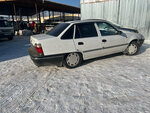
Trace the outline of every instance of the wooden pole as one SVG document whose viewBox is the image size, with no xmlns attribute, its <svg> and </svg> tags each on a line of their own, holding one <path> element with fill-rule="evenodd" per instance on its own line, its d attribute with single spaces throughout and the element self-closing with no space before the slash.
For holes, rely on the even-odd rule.
<svg viewBox="0 0 150 113">
<path fill-rule="evenodd" d="M 15 27 L 14 24 L 14 15 L 12 13 L 12 17 L 13 27 Z"/>
<path fill-rule="evenodd" d="M 72 20 L 74 20 L 74 14 L 72 14 Z"/>
<path fill-rule="evenodd" d="M 65 12 L 63 12 L 63 20 L 65 23 Z"/>
<path fill-rule="evenodd" d="M 49 10 L 49 12 L 49 19 L 50 21 L 50 17 L 51 15 Z"/>
<path fill-rule="evenodd" d="M 19 9 L 19 13 L 20 21 L 22 21 L 21 9 Z"/>
<path fill-rule="evenodd" d="M 31 22 L 32 20 L 32 15 L 31 17 Z"/>
<path fill-rule="evenodd" d="M 45 15 L 43 10 L 42 14 L 43 16 L 43 23 L 44 21 L 45 17 L 44 19 Z"/>
<path fill-rule="evenodd" d="M 48 11 L 49 15 L 49 21 L 51 19 L 51 15 L 50 11 Z"/>
<path fill-rule="evenodd" d="M 59 12 L 59 21 L 61 21 L 61 12 Z"/>
<path fill-rule="evenodd" d="M 55 21 L 54 15 L 54 11 L 52 11 L 53 21 Z"/>
<path fill-rule="evenodd" d="M 39 12 L 39 22 L 41 25 L 41 14 Z"/>
<path fill-rule="evenodd" d="M 37 24 L 38 22 L 38 9 L 36 1 L 35 3 L 35 7 L 37 19 Z"/>
<path fill-rule="evenodd" d="M 29 16 L 27 16 L 27 20 L 29 24 Z"/>
<path fill-rule="evenodd" d="M 17 5 L 13 4 L 14 11 L 16 23 L 16 27 L 17 31 L 19 30 L 18 22 L 16 10 L 16 6 Z M 18 36 L 18 32 L 17 33 Z"/>
</svg>

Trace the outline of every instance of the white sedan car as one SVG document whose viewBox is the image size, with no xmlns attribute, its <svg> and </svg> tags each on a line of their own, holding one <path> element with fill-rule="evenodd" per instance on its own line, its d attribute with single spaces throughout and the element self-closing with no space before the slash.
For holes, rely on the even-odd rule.
<svg viewBox="0 0 150 113">
<path fill-rule="evenodd" d="M 119 28 L 107 21 L 103 20 L 83 20 L 81 21 L 74 21 L 58 24 L 54 29 L 50 31 L 45 34 L 43 34 L 31 36 L 31 46 L 28 51 L 30 56 L 33 61 L 37 66 L 41 66 L 41 64 L 43 64 L 55 61 L 59 62 L 68 68 L 74 68 L 78 66 L 82 63 L 83 60 L 86 60 L 98 57 L 116 53 L 123 52 L 128 55 L 136 55 L 144 41 L 144 37 L 136 31 L 136 32 L 130 30 Z"/>
</svg>

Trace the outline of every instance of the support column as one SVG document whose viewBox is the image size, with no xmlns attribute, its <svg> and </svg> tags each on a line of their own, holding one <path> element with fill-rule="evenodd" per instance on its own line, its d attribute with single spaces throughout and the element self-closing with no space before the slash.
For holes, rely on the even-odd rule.
<svg viewBox="0 0 150 113">
<path fill-rule="evenodd" d="M 65 12 L 63 12 L 63 20 L 65 23 Z"/>
<path fill-rule="evenodd" d="M 49 21 L 51 16 L 51 15 L 50 11 L 48 11 L 49 13 Z"/>
<path fill-rule="evenodd" d="M 17 31 L 19 30 L 18 22 L 16 10 L 16 6 L 17 5 L 13 4 L 14 11 L 16 23 L 16 27 Z M 17 33 L 18 36 L 18 32 Z"/>
<path fill-rule="evenodd" d="M 38 21 L 38 9 L 36 1 L 35 3 L 35 7 L 37 19 L 37 23 Z"/>
<path fill-rule="evenodd" d="M 78 15 L 78 19 L 80 19 L 79 13 Z"/>
<path fill-rule="evenodd" d="M 60 14 L 59 20 L 61 21 L 62 17 L 61 16 L 61 11 Z"/>
<path fill-rule="evenodd" d="M 31 19 L 32 22 L 32 16 L 30 17 Z"/>
<path fill-rule="evenodd" d="M 44 12 L 42 12 L 43 18 L 43 23 L 44 21 L 44 16 L 45 18 Z"/>
<path fill-rule="evenodd" d="M 20 21 L 22 21 L 21 9 L 19 9 L 19 13 Z"/>
<path fill-rule="evenodd" d="M 22 21 L 22 16 L 20 14 L 20 21 Z"/>
<path fill-rule="evenodd" d="M 74 20 L 74 14 L 72 14 L 72 20 Z"/>
<path fill-rule="evenodd" d="M 14 24 L 14 15 L 12 13 L 12 17 L 13 27 L 15 27 Z"/>
<path fill-rule="evenodd" d="M 27 16 L 27 21 L 29 24 L 29 16 Z"/>
<path fill-rule="evenodd" d="M 54 15 L 54 11 L 52 11 L 53 21 L 55 21 Z"/>
<path fill-rule="evenodd" d="M 41 15 L 40 12 L 38 18 L 39 16 L 39 22 L 41 25 Z"/>
</svg>

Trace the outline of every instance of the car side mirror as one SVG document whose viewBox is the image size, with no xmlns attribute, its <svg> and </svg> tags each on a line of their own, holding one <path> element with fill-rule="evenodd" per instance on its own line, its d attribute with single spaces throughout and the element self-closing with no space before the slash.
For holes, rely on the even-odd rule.
<svg viewBox="0 0 150 113">
<path fill-rule="evenodd" d="M 122 34 L 123 32 L 122 31 L 118 31 L 118 34 Z"/>
</svg>

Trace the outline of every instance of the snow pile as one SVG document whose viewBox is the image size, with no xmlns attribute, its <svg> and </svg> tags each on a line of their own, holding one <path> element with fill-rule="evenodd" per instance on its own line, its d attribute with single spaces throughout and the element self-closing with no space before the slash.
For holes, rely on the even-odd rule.
<svg viewBox="0 0 150 113">
<path fill-rule="evenodd" d="M 29 40 L 28 36 L 23 38 L 17 38 L 13 41 L 5 42 L 0 42 L 0 50 L 4 54 L 0 55 L 0 113 L 62 113 L 150 113 L 150 48 L 150 44 L 144 44 L 139 54 L 135 56 L 126 56 L 119 54 L 109 56 L 91 60 L 84 62 L 82 66 L 75 69 L 70 70 L 63 67 L 49 66 L 42 67 L 38 68 L 33 64 L 28 55 L 26 50 L 29 44 Z"/>
</svg>

